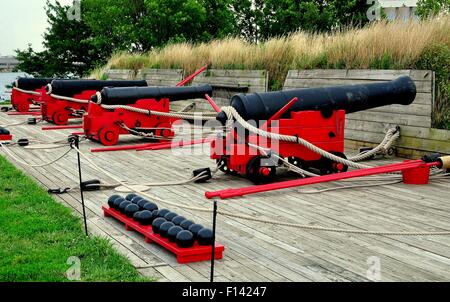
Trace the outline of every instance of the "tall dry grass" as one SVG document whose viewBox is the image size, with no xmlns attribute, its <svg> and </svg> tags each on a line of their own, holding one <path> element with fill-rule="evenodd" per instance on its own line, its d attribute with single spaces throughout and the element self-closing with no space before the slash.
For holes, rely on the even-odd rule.
<svg viewBox="0 0 450 302">
<path fill-rule="evenodd" d="M 105 68 L 120 69 L 161 68 L 181 68 L 189 73 L 208 63 L 213 68 L 221 68 L 250 69 L 259 68 L 268 70 L 273 80 L 282 81 L 287 69 L 295 68 L 380 68 L 386 65 L 392 68 L 411 68 L 428 45 L 437 43 L 450 46 L 450 17 L 446 16 L 418 22 L 411 21 L 381 22 L 373 23 L 361 29 L 348 28 L 339 30 L 329 34 L 313 34 L 300 31 L 285 37 L 274 38 L 260 44 L 251 44 L 237 38 L 229 38 L 222 40 L 214 40 L 208 43 L 196 44 L 183 43 L 170 45 L 144 54 L 117 53 L 113 55 Z"/>
<path fill-rule="evenodd" d="M 173 44 L 142 54 L 117 53 L 112 56 L 107 65 L 92 72 L 91 78 L 104 78 L 106 69 L 132 69 L 136 71 L 142 68 L 180 68 L 189 74 L 208 63 L 211 68 L 230 69 L 264 69 L 269 71 L 270 89 L 281 89 L 288 69 L 305 69 L 322 68 L 353 69 L 357 68 L 366 69 L 395 69 L 424 68 L 431 69 L 435 66 L 422 65 L 424 55 L 429 56 L 425 51 L 435 45 L 446 47 L 450 54 L 450 16 L 441 16 L 432 19 L 406 22 L 400 20 L 392 22 L 384 21 L 372 23 L 363 28 L 344 28 L 328 34 L 317 34 L 299 31 L 285 37 L 277 37 L 259 44 L 248 43 L 241 39 L 232 37 L 221 40 L 213 40 L 208 43 L 194 44 L 187 43 Z M 445 107 L 449 107 L 450 83 L 448 79 L 441 78 L 438 83 L 438 90 L 443 94 L 442 101 Z M 450 128 L 450 118 L 435 122 L 439 125 Z M 444 61 L 439 67 L 447 68 L 448 64 Z M 446 72 L 441 72 L 441 77 L 446 77 Z M 450 109 L 443 114 L 450 116 Z"/>
</svg>

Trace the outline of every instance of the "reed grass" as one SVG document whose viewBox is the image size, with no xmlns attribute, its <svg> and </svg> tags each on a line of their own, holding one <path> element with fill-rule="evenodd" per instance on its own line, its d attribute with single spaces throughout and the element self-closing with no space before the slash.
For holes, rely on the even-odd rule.
<svg viewBox="0 0 450 302">
<path fill-rule="evenodd" d="M 312 33 L 301 31 L 295 32 L 285 37 L 276 37 L 259 44 L 251 44 L 239 38 L 231 37 L 221 40 L 214 40 L 207 43 L 193 44 L 188 43 L 172 44 L 142 54 L 117 53 L 112 56 L 107 65 L 94 71 L 90 77 L 97 78 L 103 77 L 106 70 L 111 69 L 132 69 L 136 71 L 142 68 L 182 68 L 188 75 L 208 63 L 210 68 L 231 69 L 264 69 L 269 72 L 270 88 L 274 90 L 281 88 L 289 69 L 313 69 L 317 68 L 332 69 L 404 69 L 427 68 L 427 64 L 419 64 L 429 49 L 435 45 L 439 45 L 450 50 L 450 16 L 441 16 L 420 21 L 383 21 L 372 23 L 362 28 L 343 28 L 330 33 Z M 450 85 L 448 78 L 440 82 L 438 89 L 442 99 L 448 99 L 449 89 L 440 86 Z M 450 128 L 450 117 L 448 121 L 436 121 L 437 126 Z M 442 107 L 437 101 L 439 110 L 450 110 L 447 105 Z M 443 66 L 448 66 L 447 62 L 442 62 Z"/>
</svg>

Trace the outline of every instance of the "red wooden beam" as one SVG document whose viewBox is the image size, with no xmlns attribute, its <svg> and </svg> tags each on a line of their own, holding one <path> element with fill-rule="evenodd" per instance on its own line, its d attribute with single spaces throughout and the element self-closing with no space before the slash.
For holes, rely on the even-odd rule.
<svg viewBox="0 0 450 302">
<path fill-rule="evenodd" d="M 43 131 L 56 130 L 76 129 L 81 129 L 84 127 L 81 125 L 65 125 L 61 126 L 51 126 L 43 127 L 42 129 Z"/>
<path fill-rule="evenodd" d="M 41 115 L 43 114 L 39 111 L 32 111 L 28 112 L 10 112 L 6 114 L 12 116 L 16 116 L 33 115 Z"/>
<path fill-rule="evenodd" d="M 368 176 L 378 174 L 382 174 L 418 168 L 436 166 L 440 166 L 441 162 L 426 163 L 421 160 L 415 160 L 413 161 L 409 161 L 383 166 L 357 170 L 347 172 L 315 177 L 294 180 L 269 184 L 245 187 L 244 188 L 228 189 L 211 192 L 205 192 L 205 196 L 209 199 L 215 198 L 226 199 L 234 197 L 238 197 L 265 192 L 303 186 L 340 180 Z"/>
<path fill-rule="evenodd" d="M 202 139 L 192 140 L 188 141 L 172 142 L 167 143 L 155 144 L 151 146 L 146 147 L 137 149 L 137 151 L 155 150 L 159 150 L 177 148 L 194 145 L 200 144 L 204 144 L 212 141 L 212 139 L 210 138 L 204 138 Z"/>
<path fill-rule="evenodd" d="M 175 86 L 180 87 L 185 85 L 191 81 L 197 76 L 201 73 L 205 71 L 208 67 L 208 65 L 206 65 L 201 68 L 202 69 L 197 70 L 197 71 L 180 82 Z"/>
</svg>

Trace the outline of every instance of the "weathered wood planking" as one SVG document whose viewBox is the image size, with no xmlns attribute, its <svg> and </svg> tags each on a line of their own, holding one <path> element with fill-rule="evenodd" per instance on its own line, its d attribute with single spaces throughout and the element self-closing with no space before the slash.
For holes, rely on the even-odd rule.
<svg viewBox="0 0 450 302">
<path fill-rule="evenodd" d="M 108 80 L 135 80 L 136 78 L 136 74 L 134 70 L 124 69 L 110 69 L 112 70 L 108 70 L 106 73 Z"/>
<path fill-rule="evenodd" d="M 183 69 L 143 69 L 138 72 L 137 77 L 139 79 L 143 79 L 147 81 L 149 86 L 176 86 L 183 78 Z"/>
<path fill-rule="evenodd" d="M 354 235 L 309 231 L 218 216 L 218 240 L 226 246 L 224 258 L 216 263 L 216 280 L 225 281 L 366 281 L 369 267 L 366 260 L 374 255 L 381 260 L 382 281 L 444 281 L 450 279 L 450 237 L 398 237 Z M 343 228 L 399 231 L 415 230 L 419 231 L 450 229 L 450 206 L 447 198 L 449 190 L 448 180 L 421 186 L 399 185 L 326 192 L 322 194 L 306 195 L 300 193 L 297 188 L 220 202 L 218 207 L 222 210 L 260 218 L 313 225 Z M 121 253 L 127 256 L 135 267 L 143 274 L 157 278 L 161 281 L 208 281 L 210 262 L 193 263 L 186 265 L 178 265 L 173 256 L 157 246 L 145 243 L 141 236 L 133 232 L 127 232 L 122 225 L 113 220 L 102 218 L 101 207 L 113 191 L 85 192 L 89 228 L 92 233 L 108 238 Z M 203 152 L 189 153 L 190 149 L 141 152 L 132 151 L 95 154 L 88 153 L 88 149 L 99 145 L 85 140 L 80 146 L 89 158 L 109 172 L 133 183 L 171 181 L 189 177 L 195 168 L 213 166 L 213 162 L 209 158 L 209 149 L 207 144 Z M 182 205 L 211 208 L 211 202 L 203 197 L 205 191 L 250 185 L 244 178 L 228 176 L 218 173 L 211 182 L 203 184 L 152 187 L 149 193 L 165 200 Z M 76 154 L 72 152 L 66 157 L 53 165 L 43 168 L 19 167 L 46 188 L 52 188 L 76 185 L 78 178 L 76 160 Z M 16 138 L 25 137 L 49 141 L 64 139 L 71 131 L 41 131 L 39 126 L 23 125 L 10 129 Z M 66 150 L 30 150 L 12 146 L 13 152 L 28 162 L 38 164 L 52 160 Z M 211 214 L 168 206 L 172 210 L 207 226 L 211 225 Z M 78 191 L 55 197 L 78 213 L 81 209 Z M 86 161 L 82 160 L 83 179 L 99 179 L 107 183 L 113 182 L 108 177 L 92 169 Z M 22 121 L 26 117 L 13 117 L 0 113 L 0 125 Z M 381 165 L 389 161 L 384 160 L 367 163 L 373 165 Z M 330 188 L 336 184 L 323 184 L 317 188 Z"/>
<path fill-rule="evenodd" d="M 192 85 L 211 84 L 211 85 L 226 86 L 227 88 L 222 89 L 220 88 L 215 90 L 213 97 L 219 106 L 224 106 L 229 105 L 229 99 L 234 95 L 238 93 L 243 89 L 248 90 L 249 93 L 258 92 L 265 92 L 268 88 L 268 73 L 264 70 L 229 70 L 209 69 L 194 79 Z M 202 100 L 196 100 L 196 110 L 211 111 L 212 109 L 206 101 Z"/>
<path fill-rule="evenodd" d="M 357 141 L 370 145 L 379 143 L 388 128 L 398 125 L 402 127 L 402 138 L 398 141 L 397 146 L 402 155 L 413 154 L 420 154 L 428 152 L 439 152 L 450 154 L 450 131 L 433 129 L 431 127 L 432 120 L 431 116 L 434 97 L 434 72 L 426 70 L 290 70 L 283 89 L 287 89 L 334 86 L 373 83 L 393 80 L 402 75 L 408 75 L 414 80 L 418 91 L 415 102 L 408 106 L 397 105 L 385 106 L 347 115 L 346 137 L 349 141 L 353 141 L 353 147 Z M 421 151 L 415 153 L 411 150 Z"/>
</svg>

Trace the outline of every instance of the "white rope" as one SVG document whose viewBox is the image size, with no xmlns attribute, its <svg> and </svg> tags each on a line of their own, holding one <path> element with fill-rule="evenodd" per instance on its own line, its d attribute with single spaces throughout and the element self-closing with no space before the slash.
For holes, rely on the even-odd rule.
<svg viewBox="0 0 450 302">
<path fill-rule="evenodd" d="M 50 96 L 57 99 L 65 100 L 71 102 L 79 103 L 84 104 L 89 104 L 90 101 L 88 100 L 84 100 L 70 97 L 62 96 L 50 93 Z"/>
<path fill-rule="evenodd" d="M 217 213 L 224 216 L 245 220 L 258 222 L 267 224 L 291 227 L 312 231 L 321 231 L 338 233 L 353 234 L 375 235 L 386 236 L 446 236 L 450 235 L 450 231 L 446 230 L 445 231 L 427 232 L 393 232 L 377 231 L 357 230 L 321 227 L 294 223 L 283 222 L 272 220 L 257 218 L 245 215 L 241 215 L 219 210 Z M 73 147 L 96 171 L 103 173 L 134 192 L 157 202 L 183 209 L 208 213 L 212 213 L 212 210 L 204 208 L 187 206 L 161 199 L 147 193 L 136 190 L 129 185 L 123 182 L 115 176 L 101 168 L 96 164 L 75 146 Z"/>
<path fill-rule="evenodd" d="M 22 93 L 34 95 L 39 96 L 41 95 L 41 93 L 34 91 L 32 91 L 21 89 L 17 87 L 13 87 L 13 89 L 18 91 Z"/>
<path fill-rule="evenodd" d="M 285 141 L 299 144 L 320 155 L 335 162 L 337 162 L 357 169 L 361 169 L 370 168 L 370 166 L 356 163 L 350 160 L 342 158 L 326 151 L 305 140 L 300 137 L 279 134 L 265 131 L 254 126 L 249 123 L 242 118 L 234 107 L 228 106 L 221 109 L 227 116 L 229 126 L 234 119 L 247 130 L 257 135 L 265 138 L 269 138 L 273 140 Z M 359 155 L 356 159 L 365 157 L 366 156 L 370 157 L 373 154 L 368 153 L 363 155 Z M 389 134 L 384 141 L 390 141 L 392 134 Z"/>
<path fill-rule="evenodd" d="M 38 168 L 48 166 L 60 160 L 68 154 L 73 149 L 69 149 L 63 154 L 57 158 L 49 162 L 42 164 L 37 165 L 33 164 L 28 164 L 30 163 L 25 162 L 19 158 L 13 153 L 4 145 L 1 142 L 0 144 L 0 149 L 4 151 L 6 154 L 17 162 L 23 165 L 35 168 Z"/>
<path fill-rule="evenodd" d="M 385 137 L 381 143 L 377 146 L 371 150 L 363 152 L 355 156 L 349 158 L 349 160 L 356 162 L 362 161 L 371 157 L 374 155 L 380 154 L 386 154 L 389 149 L 396 141 L 400 136 L 400 132 L 398 128 L 394 127 L 395 128 L 388 129 L 388 130 Z"/>
<path fill-rule="evenodd" d="M 211 116 L 198 116 L 194 114 L 178 113 L 171 113 L 155 111 L 133 107 L 132 106 L 118 105 L 101 105 L 101 107 L 107 110 L 112 110 L 121 109 L 126 110 L 137 113 L 148 115 L 152 115 L 173 118 L 177 119 L 192 120 L 207 121 L 213 119 L 213 117 Z"/>
</svg>

